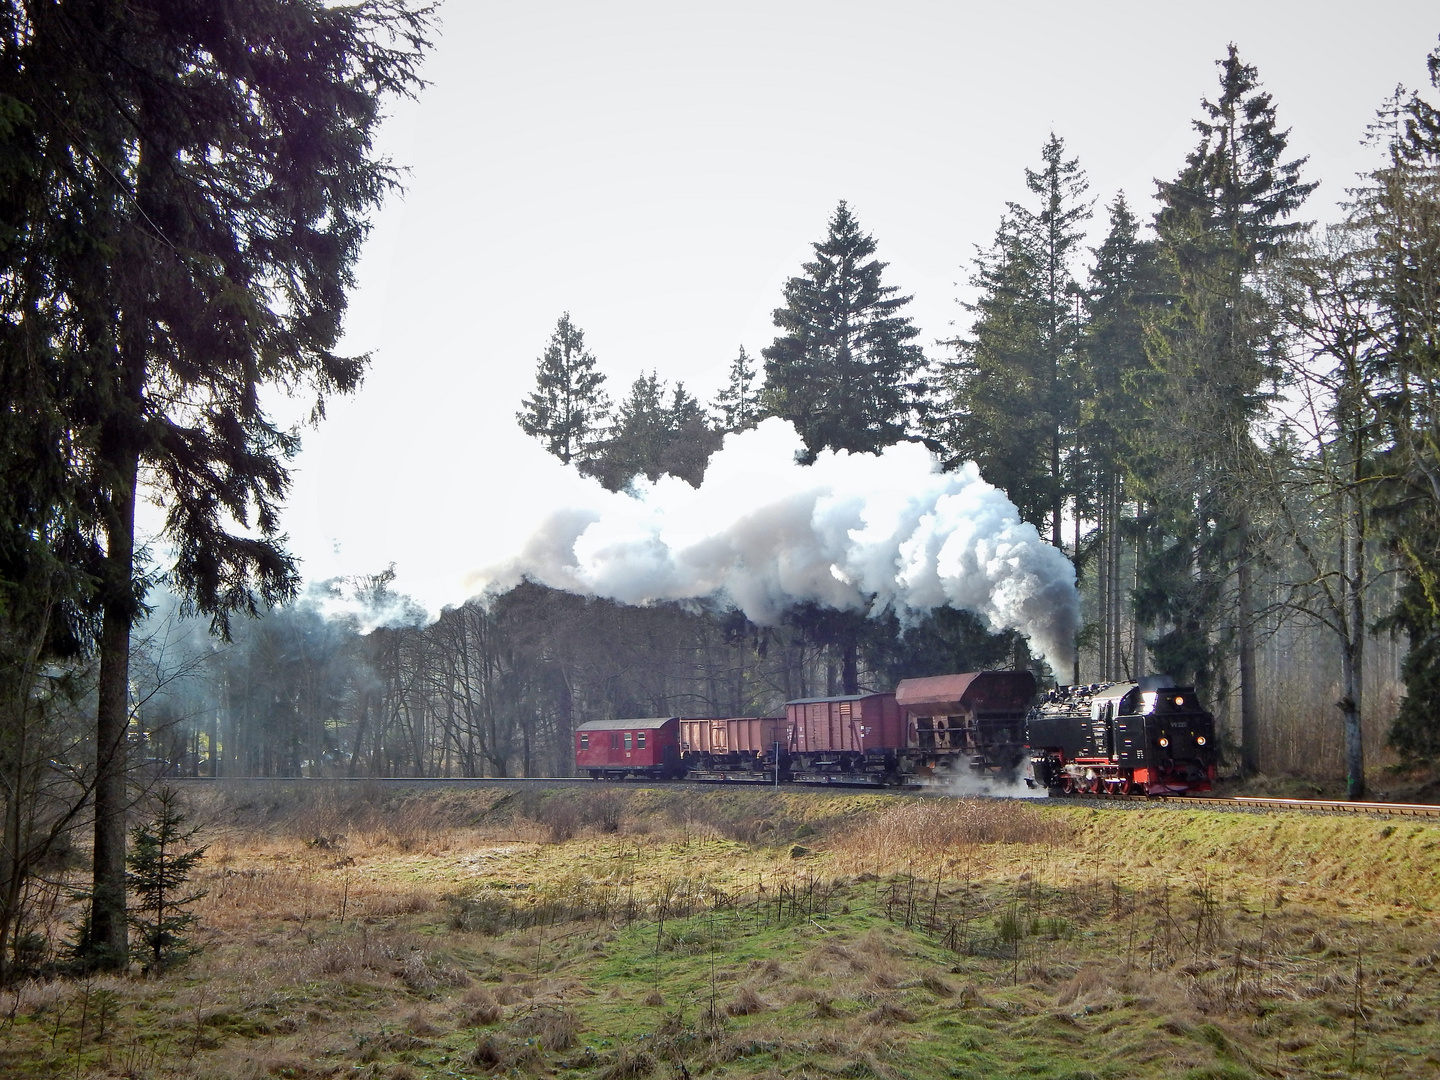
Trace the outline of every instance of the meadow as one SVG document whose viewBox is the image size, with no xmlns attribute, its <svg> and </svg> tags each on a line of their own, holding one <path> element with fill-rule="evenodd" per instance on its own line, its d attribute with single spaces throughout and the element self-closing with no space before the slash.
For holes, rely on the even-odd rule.
<svg viewBox="0 0 1440 1080">
<path fill-rule="evenodd" d="M 644 1077 L 1051 1078 L 1440 1077 L 1440 822 L 1154 807 L 1111 809 L 1067 801 L 962 801 L 856 792 L 603 786 L 519 791 L 485 788 L 415 791 L 317 782 L 285 787 L 189 787 L 183 796 L 208 850 L 199 872 L 197 955 L 160 975 L 32 979 L 0 992 L 0 1075 L 20 1077 L 243 1078 L 549 1076 L 619 1080 Z M 60 891 L 40 916 L 54 935 L 75 915 Z"/>
</svg>

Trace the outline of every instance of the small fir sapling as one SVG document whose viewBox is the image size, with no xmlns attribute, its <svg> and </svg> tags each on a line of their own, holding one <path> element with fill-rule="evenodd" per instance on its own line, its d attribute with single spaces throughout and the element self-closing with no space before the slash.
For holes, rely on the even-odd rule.
<svg viewBox="0 0 1440 1080">
<path fill-rule="evenodd" d="M 191 874 L 208 849 L 187 847 L 200 827 L 185 828 L 187 817 L 179 808 L 177 792 L 166 787 L 158 793 L 155 817 L 151 821 L 133 826 L 130 831 L 132 851 L 127 855 L 127 884 L 135 899 L 130 919 L 146 958 L 143 970 L 155 974 L 197 952 L 186 937 L 198 917 L 188 908 L 205 895 L 205 890 L 189 891 Z"/>
</svg>

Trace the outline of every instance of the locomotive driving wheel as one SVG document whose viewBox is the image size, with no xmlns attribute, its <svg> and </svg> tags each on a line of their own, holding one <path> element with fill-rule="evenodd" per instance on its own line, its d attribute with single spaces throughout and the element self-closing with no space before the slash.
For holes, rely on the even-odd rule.
<svg viewBox="0 0 1440 1080">
<path fill-rule="evenodd" d="M 1129 778 L 1122 776 L 1114 786 L 1114 794 L 1124 796 L 1130 794 L 1132 785 Z"/>
<path fill-rule="evenodd" d="M 1061 790 L 1066 795 L 1075 795 L 1077 792 L 1077 784 L 1075 778 L 1067 774 L 1063 778 L 1061 782 Z"/>
</svg>

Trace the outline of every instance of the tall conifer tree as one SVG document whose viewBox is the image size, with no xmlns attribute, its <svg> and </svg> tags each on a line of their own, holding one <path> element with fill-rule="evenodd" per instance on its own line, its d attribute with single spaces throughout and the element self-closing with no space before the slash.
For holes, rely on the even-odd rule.
<svg viewBox="0 0 1440 1080">
<path fill-rule="evenodd" d="M 1042 329 L 1046 320 L 1038 302 L 1038 274 L 1031 248 L 1022 240 L 1012 216 L 1004 218 L 991 250 L 978 254 L 971 283 L 980 293 L 975 302 L 965 307 L 974 317 L 969 337 L 950 341 L 955 355 L 939 362 L 935 401 L 927 416 L 927 431 L 947 468 L 974 459 L 987 480 L 1004 490 L 1026 521 L 1044 529 L 1053 504 L 1048 451 L 1048 410 L 1035 404 L 1047 400 L 1051 389 L 1043 364 Z"/>
<path fill-rule="evenodd" d="M 165 506 L 164 540 L 175 555 L 169 583 L 225 633 L 230 616 L 293 596 L 299 575 L 282 542 L 278 515 L 297 438 L 271 423 L 260 402 L 265 385 L 313 392 L 317 419 L 327 396 L 359 385 L 366 359 L 337 354 L 346 297 L 371 210 L 397 180 L 395 170 L 372 152 L 382 96 L 416 89 L 428 15 L 397 0 L 373 0 L 339 8 L 311 0 L 219 7 L 176 0 L 134 0 L 128 3 L 7 5 L 0 43 L 0 167 L 6 175 L 0 236 L 21 241 L 14 276 L 2 274 L 0 322 L 27 324 L 46 340 L 41 353 L 6 352 L 5 364 L 53 359 L 41 452 L 75 516 L 72 537 L 90 538 L 80 556 L 92 584 L 90 610 L 99 616 L 91 936 L 96 962 L 122 968 L 126 959 L 125 826 L 130 635 L 149 585 L 136 550 L 135 513 L 142 477 Z"/>
<path fill-rule="evenodd" d="M 1066 159 L 1064 141 L 1052 133 L 1041 149 L 1042 168 L 1025 170 L 1026 187 L 1035 197 L 1035 206 L 1010 202 L 992 248 L 979 256 L 971 283 L 980 291 L 977 300 L 966 308 L 974 315 L 969 337 L 953 340 L 954 358 L 941 366 L 941 384 L 928 430 L 950 462 L 975 459 L 986 477 L 1006 491 L 1025 519 L 1050 533 L 1053 544 L 1060 546 L 1064 504 L 1074 493 L 1070 479 L 1078 408 L 1076 389 L 1077 335 L 1073 266 L 1090 212 L 1086 178 L 1076 159 Z"/>
<path fill-rule="evenodd" d="M 1266 385 L 1275 377 L 1276 315 L 1257 286 L 1256 274 L 1305 225 L 1292 219 L 1315 186 L 1300 179 L 1305 159 L 1285 159 L 1289 133 L 1278 129 L 1273 99 L 1260 88 L 1256 68 L 1242 62 L 1233 44 L 1220 62 L 1220 96 L 1202 101 L 1203 116 L 1194 122 L 1201 140 L 1175 181 L 1157 183 L 1161 207 L 1155 222 L 1162 254 L 1173 277 L 1173 302 L 1159 333 L 1151 337 L 1151 358 L 1159 374 L 1150 397 L 1152 468 L 1146 493 L 1156 507 L 1163 536 L 1148 567 L 1152 613 L 1170 623 L 1156 643 L 1157 657 L 1171 674 L 1205 683 L 1224 671 L 1215 660 L 1233 655 L 1238 658 L 1241 705 L 1242 769 L 1252 773 L 1258 766 L 1258 705 L 1256 696 L 1254 572 L 1259 552 L 1254 542 L 1245 476 L 1257 449 L 1250 427 L 1264 409 Z M 1231 596 L 1233 614 L 1225 618 L 1224 600 Z"/>
<path fill-rule="evenodd" d="M 925 360 L 921 348 L 913 343 L 919 332 L 902 310 L 911 298 L 881 282 L 886 263 L 873 259 L 877 244 L 861 227 L 843 200 L 830 220 L 827 239 L 813 245 L 816 259 L 803 265 L 804 275 L 790 278 L 784 289 L 785 306 L 774 311 L 774 324 L 783 332 L 764 350 L 766 383 L 762 396 L 764 412 L 794 422 L 812 456 L 822 449 L 874 452 L 907 438 L 923 386 L 920 375 Z"/>
<path fill-rule="evenodd" d="M 1126 476 L 1133 454 L 1139 450 L 1130 436 L 1142 418 L 1134 396 L 1135 381 L 1146 371 L 1145 328 L 1153 282 L 1154 245 L 1139 238 L 1139 224 L 1122 193 L 1109 207 L 1109 231 L 1097 250 L 1084 293 L 1085 323 L 1079 356 L 1080 374 L 1077 387 L 1081 403 L 1077 436 L 1078 460 L 1074 471 L 1079 511 L 1099 523 L 1093 546 L 1097 603 L 1099 676 L 1106 679 L 1139 676 L 1143 662 L 1133 630 L 1129 653 L 1122 648 L 1121 632 L 1131 587 L 1121 576 L 1123 541 L 1131 495 Z"/>
<path fill-rule="evenodd" d="M 742 345 L 729 370 L 727 385 L 717 393 L 712 409 L 722 431 L 735 432 L 743 430 L 753 425 L 758 417 L 760 408 L 760 392 L 756 384 L 757 370 Z"/>
<path fill-rule="evenodd" d="M 1400 90 L 1386 107 L 1376 131 L 1386 159 L 1358 190 L 1350 224 L 1367 235 L 1367 280 L 1378 310 L 1377 345 L 1366 359 L 1365 382 L 1389 443 L 1374 465 L 1379 481 L 1373 508 L 1404 573 L 1399 605 L 1388 621 L 1407 635 L 1410 647 L 1402 668 L 1406 693 L 1389 735 L 1391 744 L 1410 762 L 1440 761 L 1440 108 L 1418 93 Z M 1431 86 L 1440 90 L 1440 51 L 1438 47 L 1427 56 Z"/>
<path fill-rule="evenodd" d="M 540 440 L 548 450 L 566 464 L 585 459 L 603 428 L 610 407 L 603 389 L 606 377 L 596 369 L 596 357 L 585 347 L 583 331 L 572 323 L 569 312 L 564 312 L 560 318 L 543 354 L 537 362 L 535 391 L 523 401 L 517 420 L 526 434 Z"/>
<path fill-rule="evenodd" d="M 709 456 L 719 444 L 720 435 L 709 427 L 703 407 L 678 381 L 667 402 L 666 385 L 654 371 L 640 374 L 618 407 L 608 436 L 584 468 L 612 490 L 618 490 L 635 478 L 642 475 L 653 481 L 663 474 L 673 475 L 697 487 L 701 483 Z"/>
</svg>

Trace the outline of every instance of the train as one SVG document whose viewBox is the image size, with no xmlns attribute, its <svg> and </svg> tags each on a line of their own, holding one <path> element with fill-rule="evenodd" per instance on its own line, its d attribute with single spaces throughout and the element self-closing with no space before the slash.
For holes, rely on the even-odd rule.
<svg viewBox="0 0 1440 1080">
<path fill-rule="evenodd" d="M 981 671 L 902 680 L 893 691 L 787 701 L 784 717 L 661 717 L 588 721 L 575 729 L 576 772 L 597 779 L 685 779 L 733 782 L 896 787 L 943 786 L 968 776 L 1044 789 L 1057 794 L 1179 794 L 1209 791 L 1215 778 L 1218 755 L 1213 715 L 1201 706 L 1194 689 L 1161 674 L 1134 681 L 1061 686 L 1038 694 L 1035 676 L 1027 671 Z"/>
</svg>

